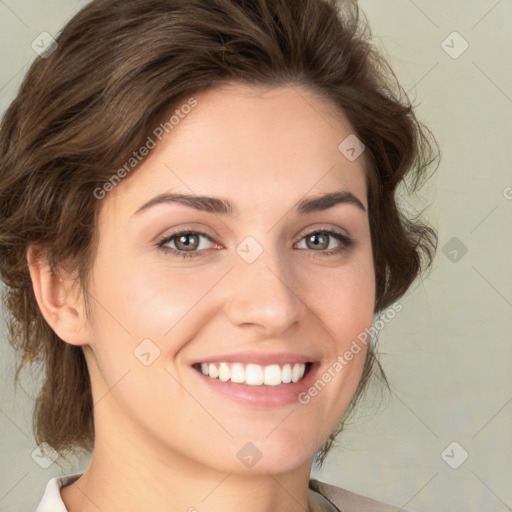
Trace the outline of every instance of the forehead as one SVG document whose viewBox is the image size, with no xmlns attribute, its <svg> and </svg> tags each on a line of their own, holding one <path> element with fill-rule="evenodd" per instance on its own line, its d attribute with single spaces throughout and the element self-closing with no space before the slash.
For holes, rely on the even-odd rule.
<svg viewBox="0 0 512 512">
<path fill-rule="evenodd" d="M 108 197 L 109 208 L 135 211 L 142 200 L 169 191 L 229 198 L 241 210 L 260 212 L 271 204 L 283 205 L 300 200 L 304 195 L 329 192 L 342 189 L 352 191 L 366 207 L 366 185 L 363 155 L 354 161 L 349 160 L 339 149 L 340 143 L 353 134 L 353 129 L 344 114 L 332 103 L 304 87 L 288 86 L 269 88 L 256 87 L 240 84 L 228 84 L 194 95 L 194 109 L 184 109 L 180 116 L 174 116 L 174 123 L 150 152 Z M 177 106 L 167 117 L 171 118 L 176 111 Z"/>
</svg>

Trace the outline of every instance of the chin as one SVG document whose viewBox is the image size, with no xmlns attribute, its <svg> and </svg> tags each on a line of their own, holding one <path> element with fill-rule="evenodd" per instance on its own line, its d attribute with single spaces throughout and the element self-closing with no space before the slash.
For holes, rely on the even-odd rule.
<svg viewBox="0 0 512 512">
<path fill-rule="evenodd" d="M 299 435 L 295 438 L 289 435 L 286 439 L 274 432 L 266 439 L 262 437 L 253 441 L 238 439 L 233 441 L 222 453 L 212 454 L 210 459 L 217 461 L 214 469 L 241 474 L 261 475 L 291 472 L 305 465 L 310 469 L 315 452 L 321 444 L 312 441 L 304 444 L 304 438 Z M 226 453 L 234 454 L 226 458 Z"/>
</svg>

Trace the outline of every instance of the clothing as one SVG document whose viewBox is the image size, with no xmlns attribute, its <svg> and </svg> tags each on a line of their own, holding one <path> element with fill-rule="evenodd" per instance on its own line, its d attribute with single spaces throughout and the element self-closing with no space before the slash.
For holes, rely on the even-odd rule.
<svg viewBox="0 0 512 512">
<path fill-rule="evenodd" d="M 36 512 L 68 512 L 61 498 L 60 489 L 75 482 L 83 473 L 74 473 L 71 474 L 53 478 L 47 484 L 43 497 L 36 510 Z"/>
<path fill-rule="evenodd" d="M 310 498 L 311 501 L 311 495 L 316 496 L 321 496 L 335 506 L 333 509 L 325 508 L 318 508 L 318 512 L 330 511 L 343 512 L 409 512 L 401 507 L 392 505 L 363 496 L 333 485 L 324 483 L 314 479 L 309 480 Z M 313 512 L 317 512 L 317 509 L 312 507 Z"/>
<path fill-rule="evenodd" d="M 336 486 L 324 483 L 312 478 L 309 483 L 309 501 L 310 507 L 313 512 L 408 512 L 401 508 L 392 506 L 351 492 Z M 36 511 L 37 512 L 68 512 L 61 498 L 60 489 L 65 486 L 74 483 L 83 473 L 75 473 L 53 478 L 47 484 L 44 495 Z"/>
</svg>

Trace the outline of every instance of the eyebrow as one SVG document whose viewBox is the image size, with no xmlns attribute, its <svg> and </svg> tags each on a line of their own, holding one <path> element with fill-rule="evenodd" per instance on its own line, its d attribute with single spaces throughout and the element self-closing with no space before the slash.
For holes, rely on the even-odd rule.
<svg viewBox="0 0 512 512">
<path fill-rule="evenodd" d="M 213 197 L 192 195 L 181 193 L 163 193 L 151 199 L 135 211 L 133 215 L 137 215 L 156 205 L 172 203 L 177 203 L 204 212 L 216 214 L 233 216 L 238 211 L 231 202 L 226 199 Z M 296 214 L 304 214 L 327 210 L 339 204 L 345 204 L 352 205 L 366 213 L 366 208 L 360 200 L 349 191 L 338 191 L 316 197 L 304 199 L 297 204 L 293 211 Z"/>
</svg>

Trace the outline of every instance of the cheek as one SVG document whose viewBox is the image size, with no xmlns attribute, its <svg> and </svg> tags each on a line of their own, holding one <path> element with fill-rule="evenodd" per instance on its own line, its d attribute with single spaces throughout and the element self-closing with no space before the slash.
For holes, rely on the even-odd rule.
<svg viewBox="0 0 512 512">
<path fill-rule="evenodd" d="M 211 293 L 221 276 L 210 270 L 206 266 L 186 269 L 173 268 L 163 263 L 144 264 L 119 255 L 115 264 L 116 256 L 112 251 L 110 260 L 98 260 L 95 267 L 94 280 L 94 331 L 91 336 L 91 343 L 104 379 L 110 387 L 129 370 L 140 371 L 142 366 L 136 356 L 150 352 L 151 359 L 156 356 L 154 367 L 164 366 L 187 344 L 219 308 Z M 154 376 L 147 372 L 144 377 L 150 385 Z"/>
<path fill-rule="evenodd" d="M 329 333 L 336 339 L 340 349 L 348 342 L 356 337 L 367 328 L 372 325 L 374 315 L 375 299 L 375 280 L 372 259 L 359 260 L 356 264 L 339 269 L 335 272 L 325 273 L 317 273 L 315 279 L 309 281 L 309 288 L 305 295 L 310 300 L 310 304 L 324 324 Z"/>
<path fill-rule="evenodd" d="M 161 262 L 147 261 L 143 258 L 136 259 L 133 248 L 128 247 L 126 251 L 120 250 L 116 252 L 106 249 L 103 253 L 104 257 L 100 257 L 96 260 L 94 275 L 94 293 L 100 306 L 99 317 L 110 325 L 112 321 L 133 335 L 149 337 L 154 336 L 160 337 L 167 333 L 178 320 L 184 316 L 205 293 L 209 285 L 208 279 L 198 278 L 193 268 L 188 270 L 171 268 Z"/>
<path fill-rule="evenodd" d="M 133 331 L 141 334 L 150 333 L 157 337 L 165 339 L 166 344 L 186 327 L 192 332 L 194 326 L 199 329 L 200 324 L 208 321 L 209 315 L 208 310 L 215 311 L 220 307 L 215 296 L 216 286 L 221 286 L 219 282 L 225 270 L 216 271 L 211 269 L 207 265 L 193 268 L 174 268 L 164 264 L 154 264 L 146 266 L 146 271 L 134 275 L 127 274 L 123 280 L 123 286 L 126 292 L 126 296 L 132 296 L 131 300 L 125 303 L 121 314 L 128 319 Z"/>
</svg>

